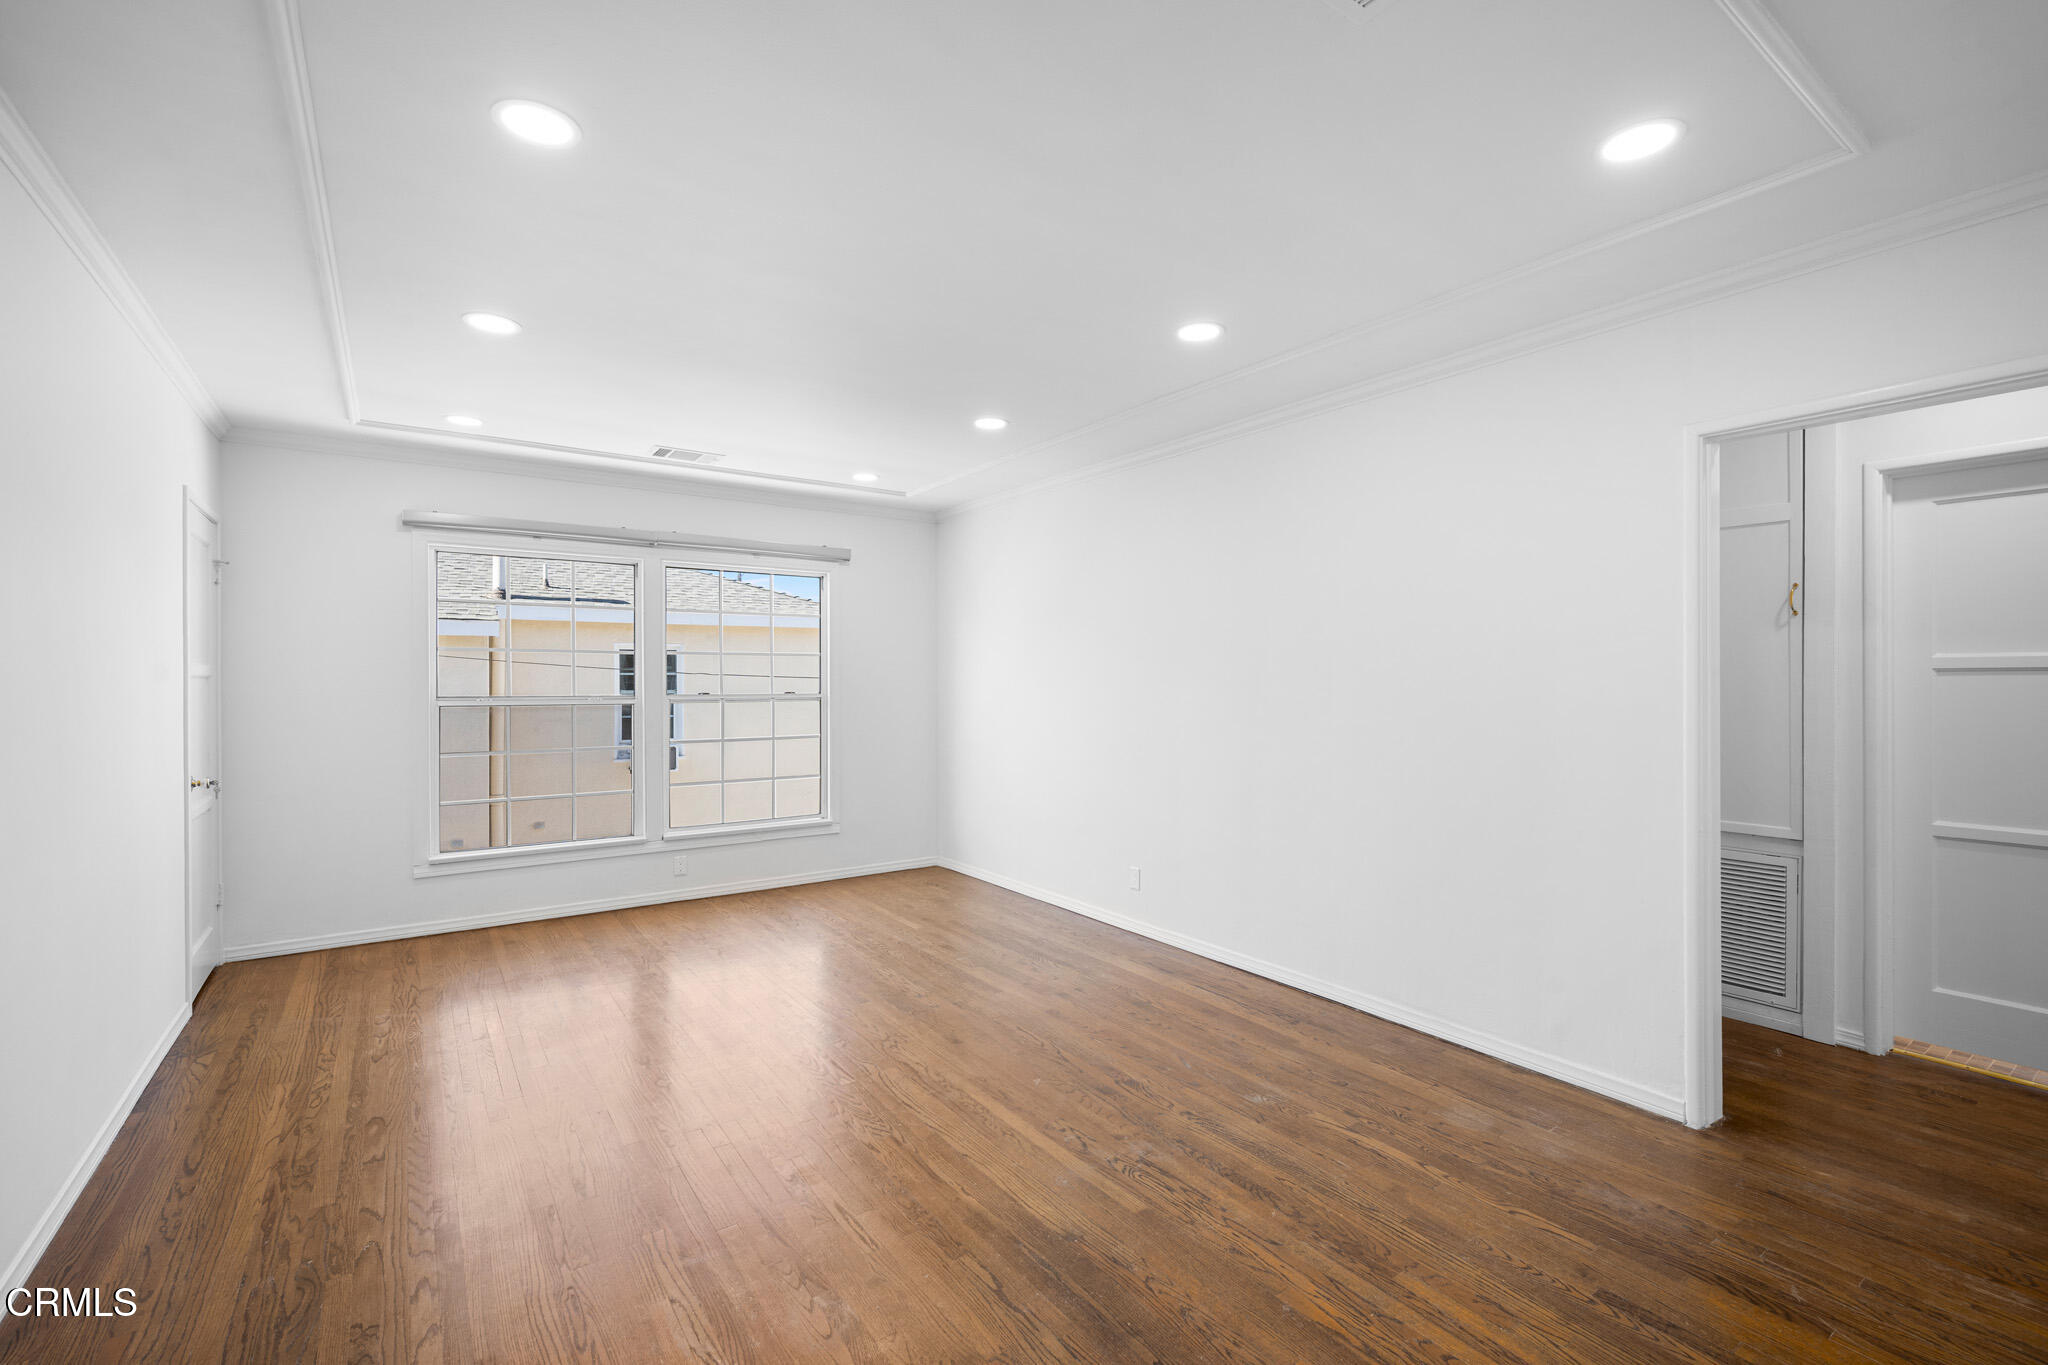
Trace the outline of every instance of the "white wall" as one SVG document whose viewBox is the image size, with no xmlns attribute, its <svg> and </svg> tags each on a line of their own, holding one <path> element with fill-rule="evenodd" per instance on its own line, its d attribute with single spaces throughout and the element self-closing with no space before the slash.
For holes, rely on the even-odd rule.
<svg viewBox="0 0 2048 1365">
<path fill-rule="evenodd" d="M 929 863 L 937 852 L 934 527 L 927 521 L 779 506 L 635 486 L 247 444 L 238 436 L 225 446 L 226 530 L 233 546 L 226 581 L 226 946 L 231 957 L 587 906 L 683 897 L 737 884 Z M 855 558 L 833 577 L 833 750 L 839 833 L 689 850 L 689 876 L 674 877 L 668 851 L 534 867 L 415 878 L 415 838 L 425 802 L 423 605 L 412 535 L 396 519 L 406 507 L 611 526 L 642 526 L 784 542 L 849 546 Z"/>
<path fill-rule="evenodd" d="M 1819 780 L 1818 802 L 1831 820 L 1834 842 L 1830 868 L 1809 867 L 1809 894 L 1819 873 L 1823 892 L 1831 885 L 1835 931 L 1833 1028 L 1836 1039 L 1861 1042 L 1863 1019 L 1864 853 L 1863 826 L 1863 647 L 1862 478 L 1865 465 L 2032 440 L 2048 445 L 2048 388 L 2038 388 L 1866 418 L 1812 429 L 1808 434 L 1808 571 L 1818 596 L 1808 595 L 1810 614 L 1829 623 L 1822 650 L 1815 652 L 1815 632 L 1809 631 L 1808 669 L 1822 671 L 1830 690 L 1831 725 L 1808 736 L 1809 777 Z"/>
<path fill-rule="evenodd" d="M 10 619 L 0 660 L 0 715 L 8 780 L 0 785 L 0 840 L 6 885 L 0 903 L 0 1202 L 0 1290 L 20 1284 L 133 1098 L 133 1088 L 185 1011 L 182 567 L 184 486 L 215 502 L 215 441 L 120 313 L 12 175 L 0 168 L 0 507 L 6 510 L 5 563 Z"/>
<path fill-rule="evenodd" d="M 2048 210 L 1952 233 L 1286 426 L 970 510 L 943 523 L 939 537 L 950 861 L 1160 930 L 1467 1042 L 1675 1114 L 1685 1083 L 1690 782 L 1684 689 L 1690 680 L 1695 449 L 1685 431 L 2048 353 Z M 1126 889 L 1128 866 L 1144 867 L 1144 890 Z"/>
</svg>

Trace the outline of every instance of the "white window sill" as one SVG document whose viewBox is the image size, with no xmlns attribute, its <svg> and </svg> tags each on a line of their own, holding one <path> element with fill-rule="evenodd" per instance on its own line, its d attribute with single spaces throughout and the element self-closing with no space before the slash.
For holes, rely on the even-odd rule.
<svg viewBox="0 0 2048 1365">
<path fill-rule="evenodd" d="M 658 838 L 637 836 L 576 846 L 542 846 L 529 850 L 509 849 L 438 855 L 412 868 L 415 879 L 622 857 L 647 856 L 684 848 L 700 848 L 838 833 L 837 821 L 821 818 L 780 824 L 672 832 Z"/>
</svg>

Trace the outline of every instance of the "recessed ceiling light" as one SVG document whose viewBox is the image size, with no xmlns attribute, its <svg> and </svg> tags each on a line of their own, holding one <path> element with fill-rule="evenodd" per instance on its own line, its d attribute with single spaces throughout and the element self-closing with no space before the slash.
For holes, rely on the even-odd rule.
<svg viewBox="0 0 2048 1365">
<path fill-rule="evenodd" d="M 1682 123 L 1673 119 L 1658 119 L 1631 126 L 1611 136 L 1601 147 L 1601 157 L 1610 162 L 1620 163 L 1641 160 L 1666 150 L 1680 138 L 1685 129 Z"/>
<path fill-rule="evenodd" d="M 878 481 L 878 474 L 871 472 L 857 472 L 852 476 L 855 481 L 865 483 L 872 483 Z"/>
<path fill-rule="evenodd" d="M 477 416 L 462 414 L 449 414 L 444 418 L 447 423 L 454 426 L 472 428 L 484 426 L 483 419 Z"/>
<path fill-rule="evenodd" d="M 492 107 L 492 114 L 501 127 L 514 136 L 533 145 L 550 148 L 566 148 L 580 140 L 580 129 L 573 119 L 552 107 L 531 101 L 512 99 L 500 101 Z"/>
<path fill-rule="evenodd" d="M 986 432 L 993 432 L 1005 429 L 1008 424 L 1007 419 L 997 416 L 984 416 L 975 419 L 973 424 L 976 429 Z"/>
<path fill-rule="evenodd" d="M 1197 321 L 1185 324 L 1178 329 L 1177 335 L 1180 340 L 1191 343 L 1205 343 L 1215 341 L 1223 335 L 1224 329 L 1220 324 L 1212 321 Z"/>
<path fill-rule="evenodd" d="M 483 312 L 470 312 L 462 315 L 463 322 L 477 331 L 492 335 L 507 336 L 517 334 L 522 330 L 520 324 L 504 316 Z"/>
</svg>

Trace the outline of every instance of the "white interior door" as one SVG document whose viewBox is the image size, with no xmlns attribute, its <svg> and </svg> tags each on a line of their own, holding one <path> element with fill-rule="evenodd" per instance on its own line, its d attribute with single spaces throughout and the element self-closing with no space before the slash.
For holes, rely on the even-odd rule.
<svg viewBox="0 0 2048 1365">
<path fill-rule="evenodd" d="M 187 993 L 194 996 L 221 955 L 221 875 L 219 611 L 219 525 L 213 517 L 188 499 L 185 509 L 185 723 L 187 770 L 187 871 L 186 904 L 188 959 Z"/>
<path fill-rule="evenodd" d="M 2048 454 L 2021 462 L 1898 478 L 1893 485 L 1890 574 L 1894 793 L 1890 842 L 1895 912 L 1894 985 L 1897 1033 L 2019 1064 L 2048 1068 Z"/>
<path fill-rule="evenodd" d="M 1801 839 L 1803 826 L 1803 633 L 1796 586 L 1803 577 L 1803 434 L 1797 431 L 1725 442 L 1721 447 L 1721 573 L 1722 831 L 1789 842 Z"/>
</svg>

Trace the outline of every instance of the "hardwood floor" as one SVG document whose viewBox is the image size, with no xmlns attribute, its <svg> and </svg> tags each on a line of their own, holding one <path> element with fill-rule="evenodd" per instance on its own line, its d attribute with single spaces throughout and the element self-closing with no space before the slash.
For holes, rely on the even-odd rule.
<svg viewBox="0 0 2048 1365">
<path fill-rule="evenodd" d="M 224 966 L 29 1283 L 136 1291 L 133 1318 L 6 1320 L 0 1360 L 1027 1362 L 1558 1361 L 2048 1361 L 2048 1095 L 1983 1077 L 1728 1025 L 1728 1123 L 1701 1134 L 1422 1035 L 953 874 L 928 870 Z"/>
</svg>

